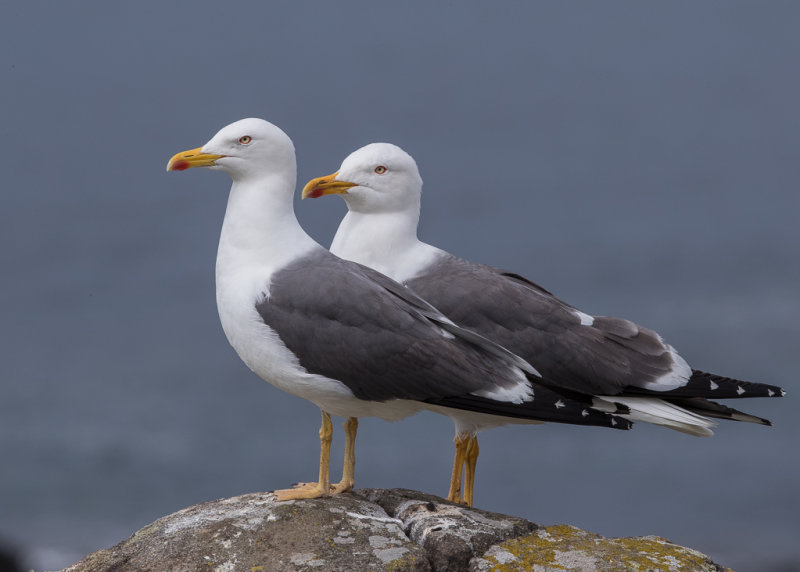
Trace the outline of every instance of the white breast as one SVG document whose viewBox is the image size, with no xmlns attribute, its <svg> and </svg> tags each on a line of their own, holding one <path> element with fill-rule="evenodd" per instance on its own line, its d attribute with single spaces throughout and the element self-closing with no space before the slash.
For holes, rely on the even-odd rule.
<svg viewBox="0 0 800 572">
<path fill-rule="evenodd" d="M 264 182 L 234 181 L 223 222 L 217 257 L 216 282 L 218 311 L 225 334 L 238 355 L 253 372 L 280 389 L 310 401 L 331 414 L 350 417 L 375 416 L 387 419 L 399 419 L 418 411 L 421 404 L 405 401 L 380 403 L 357 400 L 343 382 L 307 372 L 274 330 L 264 323 L 256 308 L 256 304 L 269 299 L 269 290 L 272 276 L 292 262 L 322 247 L 303 231 L 293 213 L 291 194 L 294 184 L 293 176 Z"/>
<path fill-rule="evenodd" d="M 300 364 L 297 358 L 286 346 L 275 331 L 264 323 L 256 309 L 256 304 L 269 295 L 269 285 L 273 270 L 267 266 L 241 265 L 229 265 L 223 253 L 218 261 L 217 286 L 217 303 L 221 324 L 229 342 L 246 365 L 260 377 L 283 391 L 310 401 L 331 414 L 346 417 L 378 417 L 389 420 L 397 420 L 417 412 L 421 404 L 412 401 L 398 400 L 383 403 L 363 401 L 355 398 L 347 386 L 339 381 L 308 372 Z"/>
</svg>

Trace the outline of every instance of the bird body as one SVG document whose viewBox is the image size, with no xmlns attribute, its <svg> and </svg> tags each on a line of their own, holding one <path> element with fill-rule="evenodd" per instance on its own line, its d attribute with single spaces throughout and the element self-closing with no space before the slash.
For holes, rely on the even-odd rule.
<svg viewBox="0 0 800 572">
<path fill-rule="evenodd" d="M 271 299 L 274 278 L 293 261 L 328 253 L 303 231 L 293 214 L 291 195 L 284 192 L 266 192 L 261 186 L 235 180 L 232 186 L 221 233 L 216 266 L 217 305 L 221 323 L 227 339 L 245 364 L 255 373 L 281 390 L 310 401 L 331 414 L 348 417 L 374 416 L 392 420 L 396 420 L 417 412 L 421 406 L 411 402 L 367 402 L 354 398 L 351 390 L 341 381 L 310 371 L 301 365 L 298 356 L 288 348 L 277 331 L 259 312 L 258 307 Z M 294 180 L 286 174 L 285 180 L 274 182 L 279 188 L 294 188 Z"/>
<path fill-rule="evenodd" d="M 417 233 L 421 199 L 422 181 L 415 161 L 400 148 L 383 142 L 365 146 L 349 155 L 336 173 L 309 181 L 303 192 L 304 198 L 341 193 L 349 208 L 332 242 L 331 251 L 339 256 L 375 268 L 412 289 L 460 325 L 484 335 L 528 360 L 542 374 L 542 384 L 594 396 L 597 409 L 607 404 L 628 406 L 630 419 L 645 421 L 696 435 L 711 435 L 715 417 L 769 424 L 764 420 L 732 409 L 706 399 L 783 395 L 783 391 L 775 386 L 746 382 L 693 370 L 679 354 L 655 332 L 624 319 L 587 314 L 561 300 L 537 284 L 517 274 L 462 259 L 418 240 Z"/>
<path fill-rule="evenodd" d="M 221 324 L 230 343 L 250 370 L 280 389 L 315 403 L 322 410 L 320 480 L 278 493 L 280 499 L 316 497 L 352 489 L 354 464 L 353 449 L 358 416 L 374 416 L 395 421 L 423 409 L 438 411 L 454 409 L 470 410 L 495 423 L 548 421 L 630 428 L 629 421 L 592 408 L 585 396 L 566 394 L 536 383 L 539 374 L 527 362 L 486 338 L 461 328 L 409 290 L 373 270 L 336 257 L 317 244 L 300 226 L 294 214 L 292 199 L 296 180 L 294 146 L 279 128 L 261 119 L 244 119 L 221 129 L 205 146 L 175 155 L 168 164 L 168 171 L 199 167 L 228 171 L 233 180 L 219 243 L 216 270 L 217 301 Z M 328 468 L 331 435 L 330 414 L 348 417 L 345 474 L 340 484 L 330 488 Z"/>
</svg>

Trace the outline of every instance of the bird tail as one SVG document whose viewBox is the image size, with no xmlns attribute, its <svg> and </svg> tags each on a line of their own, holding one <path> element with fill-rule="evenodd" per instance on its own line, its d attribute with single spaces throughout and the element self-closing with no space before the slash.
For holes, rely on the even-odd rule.
<svg viewBox="0 0 800 572">
<path fill-rule="evenodd" d="M 621 415 L 633 421 L 641 421 L 662 426 L 685 433 L 697 436 L 713 436 L 712 428 L 717 424 L 707 417 L 696 413 L 690 410 L 661 399 L 645 397 L 611 396 L 597 396 L 594 400 L 593 408 L 609 412 L 618 408 L 619 404 L 624 405 L 629 409 L 629 413 Z"/>
<path fill-rule="evenodd" d="M 708 417 L 759 424 L 769 426 L 773 425 L 770 421 L 712 401 L 702 398 L 697 397 L 693 398 L 675 399 L 670 400 L 671 403 L 687 410 Z"/>
</svg>

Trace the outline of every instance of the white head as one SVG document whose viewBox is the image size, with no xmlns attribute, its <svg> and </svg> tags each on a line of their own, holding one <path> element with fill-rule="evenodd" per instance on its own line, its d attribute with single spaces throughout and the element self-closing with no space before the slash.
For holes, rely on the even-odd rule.
<svg viewBox="0 0 800 572">
<path fill-rule="evenodd" d="M 296 168 L 295 151 L 291 139 L 278 127 L 264 120 L 256 118 L 248 118 L 233 123 L 223 128 L 203 147 L 176 154 L 168 162 L 167 171 L 183 170 L 194 167 L 206 167 L 211 169 L 227 171 L 235 181 L 259 178 L 276 173 L 294 175 Z"/>
<path fill-rule="evenodd" d="M 337 172 L 327 176 L 314 179 L 305 186 L 302 196 L 315 198 L 331 194 L 341 194 L 351 211 L 367 213 L 383 213 L 410 210 L 419 211 L 422 186 L 422 181 L 416 163 L 413 158 L 400 148 L 388 143 L 372 143 L 353 152 L 345 159 Z"/>
</svg>

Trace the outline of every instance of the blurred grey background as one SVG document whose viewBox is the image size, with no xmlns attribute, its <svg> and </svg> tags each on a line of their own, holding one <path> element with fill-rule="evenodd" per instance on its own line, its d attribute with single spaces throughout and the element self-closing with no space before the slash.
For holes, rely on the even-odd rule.
<svg viewBox="0 0 800 572">
<path fill-rule="evenodd" d="M 657 330 L 698 369 L 786 386 L 789 398 L 742 403 L 746 411 L 773 419 L 775 427 L 722 423 L 715 438 L 700 439 L 641 424 L 628 433 L 559 425 L 497 429 L 483 434 L 476 489 L 476 506 L 549 524 L 568 523 L 612 536 L 656 534 L 701 550 L 738 571 L 800 570 L 800 478 L 797 364 L 800 338 L 800 160 L 800 4 L 793 2 L 291 2 L 27 2 L 5 3 L 0 24 L 0 102 L 2 131 L 0 388 L 0 542 L 13 545 L 28 567 L 55 569 L 117 542 L 160 516 L 209 499 L 278 488 L 316 475 L 318 411 L 313 405 L 282 393 L 251 374 L 229 347 L 217 322 L 213 262 L 230 179 L 219 173 L 166 174 L 165 163 L 173 153 L 204 144 L 219 128 L 242 117 L 261 116 L 285 129 L 298 150 L 299 182 L 334 171 L 349 152 L 371 141 L 399 143 L 418 160 L 425 184 L 421 238 L 465 257 L 521 272 L 587 312 L 623 316 Z M 446 494 L 452 451 L 450 420 L 425 414 L 397 423 L 363 419 L 358 444 L 357 486 L 410 488 Z M 327 246 L 345 210 L 336 197 L 296 204 L 298 217 L 312 235 Z M 334 458 L 342 458 L 339 424 Z"/>
</svg>

